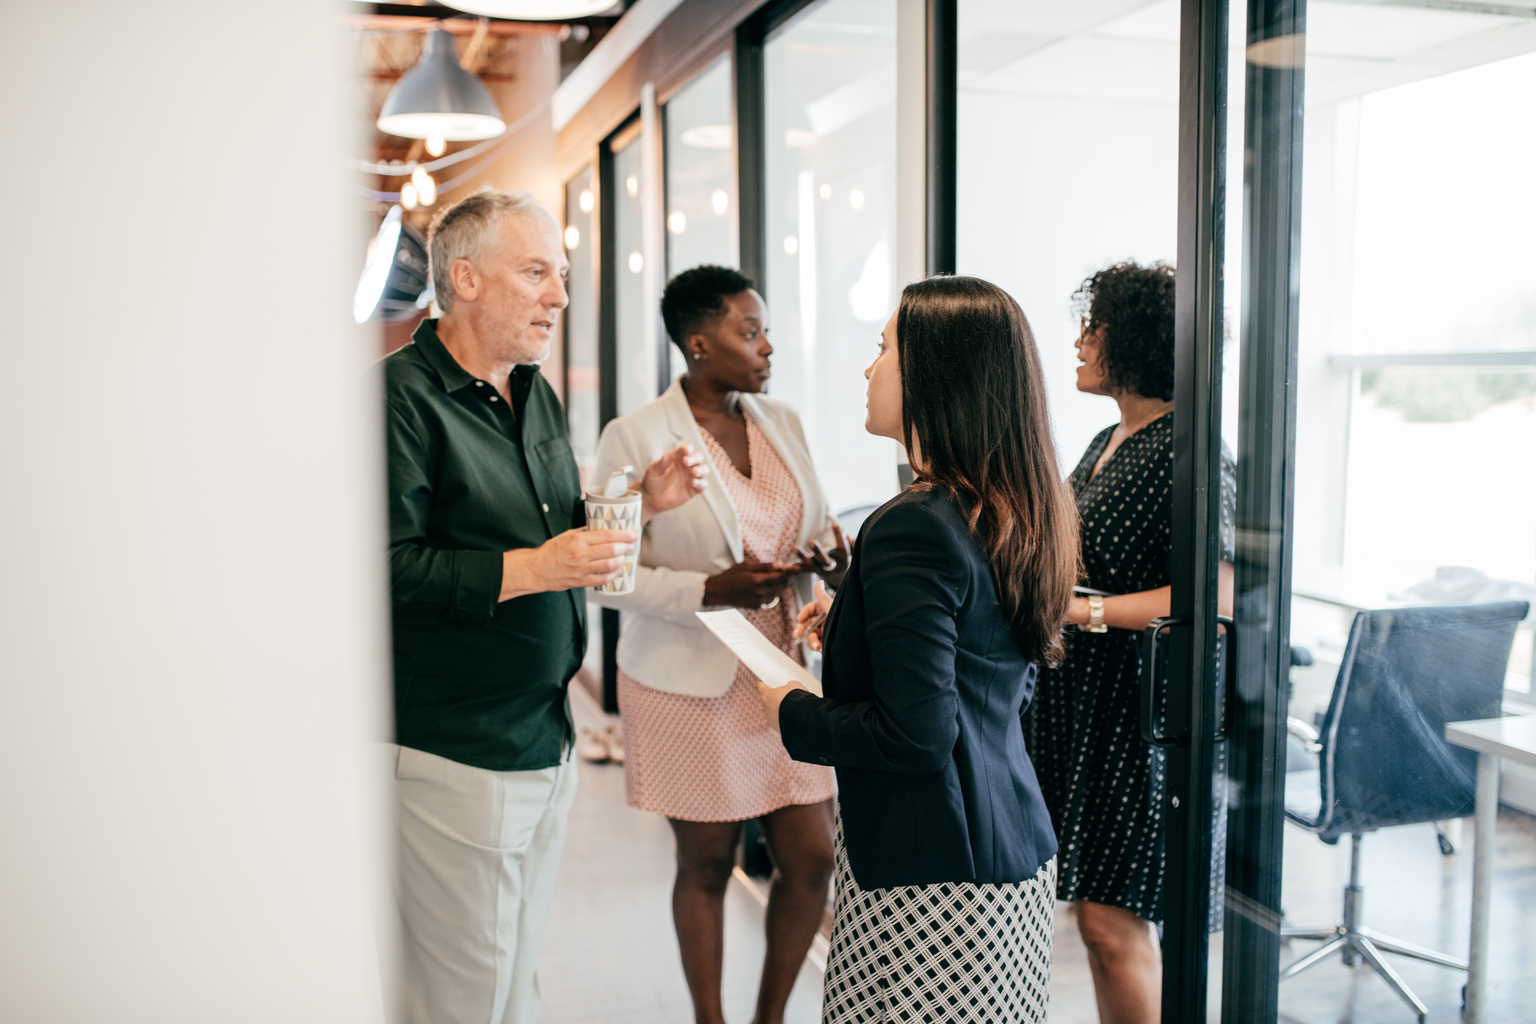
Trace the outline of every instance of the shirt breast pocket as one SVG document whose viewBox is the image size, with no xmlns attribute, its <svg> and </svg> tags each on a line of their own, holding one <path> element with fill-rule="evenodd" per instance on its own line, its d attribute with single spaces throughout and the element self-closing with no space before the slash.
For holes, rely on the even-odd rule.
<svg viewBox="0 0 1536 1024">
<path fill-rule="evenodd" d="M 556 437 L 541 442 L 533 447 L 531 469 L 543 502 L 547 507 L 544 511 L 552 531 L 556 533 L 568 528 L 575 504 L 581 496 L 581 486 L 572 448 L 565 437 Z"/>
</svg>

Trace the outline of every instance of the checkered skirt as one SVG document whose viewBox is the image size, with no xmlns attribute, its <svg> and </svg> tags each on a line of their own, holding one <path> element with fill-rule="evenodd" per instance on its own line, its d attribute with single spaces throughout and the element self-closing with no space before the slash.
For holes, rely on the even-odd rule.
<svg viewBox="0 0 1536 1024">
<path fill-rule="evenodd" d="M 885 1022 L 1043 1022 L 1046 1015 L 1055 906 L 1056 860 L 1047 861 L 1032 880 L 1008 884 L 944 883 L 863 891 L 852 875 L 844 845 L 840 814 L 836 825 L 836 887 L 834 924 L 824 986 L 823 1024 L 859 1024 Z"/>
</svg>

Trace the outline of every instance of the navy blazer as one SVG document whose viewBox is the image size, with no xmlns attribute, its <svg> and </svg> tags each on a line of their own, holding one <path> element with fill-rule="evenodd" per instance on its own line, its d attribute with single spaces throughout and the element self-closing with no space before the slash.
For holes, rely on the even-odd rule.
<svg viewBox="0 0 1536 1024">
<path fill-rule="evenodd" d="M 1000 607 L 990 565 L 958 506 L 943 494 L 907 490 L 866 519 L 824 630 L 823 699 L 803 691 L 791 692 L 780 705 L 780 727 L 785 748 L 796 761 L 836 765 L 845 848 L 854 877 L 862 889 L 954 882 L 1009 883 L 1031 879 L 1057 851 L 1056 837 L 1024 742 L 1019 716 L 1033 694 L 1036 668 L 1015 643 Z"/>
</svg>

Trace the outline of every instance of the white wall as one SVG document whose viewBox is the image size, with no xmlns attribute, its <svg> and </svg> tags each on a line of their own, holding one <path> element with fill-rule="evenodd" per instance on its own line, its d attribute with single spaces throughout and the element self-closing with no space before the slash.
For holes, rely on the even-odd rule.
<svg viewBox="0 0 1536 1024">
<path fill-rule="evenodd" d="M 1070 308 L 1072 292 L 1093 272 L 1121 259 L 1175 261 L 1177 219 L 1177 109 L 1169 103 L 994 93 L 962 89 L 959 102 L 958 223 L 958 272 L 991 280 L 1014 296 L 1030 321 L 1042 357 L 1062 474 L 1072 471 L 1096 432 L 1119 419 L 1111 399 L 1083 394 L 1075 389 L 1077 359 L 1073 345 L 1081 324 Z"/>
<path fill-rule="evenodd" d="M 382 1000 L 367 897 L 382 860 L 378 792 L 361 769 L 368 743 L 385 735 L 384 611 L 375 401 L 361 377 L 375 342 L 349 325 L 348 300 L 364 245 L 339 158 L 352 154 L 353 101 L 342 93 L 349 62 L 330 7 L 289 0 L 252 7 L 169 0 L 156 4 L 7 4 L 0 46 L 0 136 L 10 179 L 0 271 L 0 509 L 0 1019 L 16 1022 L 342 1022 L 379 1020 Z"/>
</svg>

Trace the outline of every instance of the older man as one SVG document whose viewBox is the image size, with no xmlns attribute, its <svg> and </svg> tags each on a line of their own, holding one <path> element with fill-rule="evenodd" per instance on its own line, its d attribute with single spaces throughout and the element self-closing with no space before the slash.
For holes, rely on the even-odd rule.
<svg viewBox="0 0 1536 1024">
<path fill-rule="evenodd" d="M 387 413 L 399 831 L 399 891 L 406 949 L 404 1016 L 415 1024 L 533 1024 L 539 1016 L 535 967 L 576 782 L 566 685 L 581 663 L 586 638 L 583 589 L 613 579 L 638 537 L 630 533 L 585 531 L 578 475 L 559 402 L 536 365 L 548 356 L 567 297 L 563 282 L 567 267 L 558 226 L 527 194 L 484 191 L 443 212 L 431 230 L 430 263 L 441 319 L 423 321 L 410 345 L 383 360 Z M 703 456 L 681 446 L 648 467 L 642 481 L 643 519 L 681 503 L 704 488 Z"/>
</svg>

